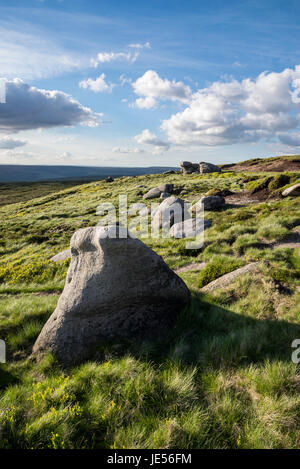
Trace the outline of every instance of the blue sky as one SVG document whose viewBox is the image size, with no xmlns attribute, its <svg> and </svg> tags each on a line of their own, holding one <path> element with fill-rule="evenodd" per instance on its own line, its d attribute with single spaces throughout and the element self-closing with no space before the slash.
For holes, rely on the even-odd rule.
<svg viewBox="0 0 300 469">
<path fill-rule="evenodd" d="M 237 161 L 253 157 L 299 153 L 300 91 L 300 5 L 298 1 L 201 1 L 153 0 L 149 2 L 112 0 L 108 2 L 85 0 L 1 0 L 0 5 L 0 86 L 6 90 L 6 103 L 0 103 L 0 164 L 60 164 L 124 166 L 178 165 L 180 160 L 223 162 Z"/>
</svg>

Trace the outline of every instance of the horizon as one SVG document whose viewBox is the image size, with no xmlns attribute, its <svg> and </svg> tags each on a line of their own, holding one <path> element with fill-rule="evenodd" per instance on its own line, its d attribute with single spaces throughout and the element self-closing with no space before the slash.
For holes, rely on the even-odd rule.
<svg viewBox="0 0 300 469">
<path fill-rule="evenodd" d="M 300 37 L 295 34 L 299 28 L 300 5 L 291 0 L 282 5 L 281 1 L 245 2 L 213 0 L 209 5 L 190 0 L 184 4 L 176 0 L 161 2 L 155 0 L 149 5 L 132 0 L 126 5 L 119 0 L 113 0 L 106 6 L 92 0 L 28 0 L 25 5 L 19 0 L 4 0 L 1 6 L 0 30 L 3 38 L 0 48 L 1 73 L 0 80 L 0 165 L 111 167 L 127 167 L 178 166 L 180 161 L 206 161 L 218 164 L 234 163 L 246 159 L 298 154 L 300 145 L 300 59 L 299 55 Z"/>
</svg>

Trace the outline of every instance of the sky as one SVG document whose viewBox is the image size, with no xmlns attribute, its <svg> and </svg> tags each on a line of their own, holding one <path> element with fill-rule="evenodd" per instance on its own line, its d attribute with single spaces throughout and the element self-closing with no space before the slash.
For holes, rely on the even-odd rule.
<svg viewBox="0 0 300 469">
<path fill-rule="evenodd" d="M 0 0 L 0 164 L 28 164 L 102 166 L 178 166 L 180 161 L 227 163 L 251 158 L 300 153 L 300 2 L 296 0 L 239 0 L 194 0 L 153 0 L 149 2 L 122 0 Z"/>
</svg>

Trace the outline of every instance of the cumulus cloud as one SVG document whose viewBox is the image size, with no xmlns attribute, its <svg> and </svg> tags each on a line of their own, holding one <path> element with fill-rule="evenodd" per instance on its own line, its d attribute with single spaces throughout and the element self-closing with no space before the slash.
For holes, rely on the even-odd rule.
<svg viewBox="0 0 300 469">
<path fill-rule="evenodd" d="M 300 120 L 300 104 L 298 100 L 300 80 L 300 66 L 296 66 L 295 69 L 285 69 L 281 73 L 269 72 L 262 73 L 254 80 L 247 78 L 242 81 L 232 80 L 228 82 L 214 82 L 209 87 L 201 89 L 192 95 L 189 104 L 184 110 L 173 115 L 168 119 L 164 120 L 161 126 L 166 132 L 170 141 L 177 144 L 219 145 L 248 142 L 271 141 L 275 138 L 282 141 L 288 138 L 288 132 L 297 128 Z"/>
<path fill-rule="evenodd" d="M 112 152 L 116 153 L 127 154 L 137 154 L 144 153 L 144 150 L 137 148 L 130 148 L 114 147 L 112 150 Z"/>
<path fill-rule="evenodd" d="M 149 109 L 155 107 L 159 100 L 166 100 L 179 101 L 187 103 L 191 95 L 191 88 L 182 82 L 170 81 L 167 79 L 162 79 L 158 74 L 158 73 L 152 70 L 148 70 L 144 75 L 137 79 L 132 85 L 135 93 L 140 97 L 134 102 L 137 107 Z"/>
<path fill-rule="evenodd" d="M 79 83 L 79 86 L 84 89 L 89 89 L 94 92 L 97 93 L 102 93 L 106 92 L 107 93 L 111 93 L 113 88 L 115 85 L 110 83 L 106 83 L 105 78 L 106 76 L 103 72 L 99 77 L 94 80 L 91 78 L 86 79 L 88 80 L 84 80 Z"/>
<path fill-rule="evenodd" d="M 137 135 L 133 138 L 138 142 L 136 143 L 143 144 L 151 145 L 154 147 L 153 150 L 153 154 L 159 154 L 168 150 L 169 148 L 169 143 L 166 142 L 160 139 L 154 134 L 153 134 L 148 130 L 150 129 L 146 129 L 141 132 L 142 133 Z"/>
<path fill-rule="evenodd" d="M 137 59 L 139 56 L 139 52 L 132 53 L 132 52 L 125 53 L 123 52 L 101 52 L 99 53 L 98 53 L 96 58 L 91 59 L 91 62 L 94 67 L 98 67 L 98 65 L 103 63 L 107 63 L 119 60 L 124 60 L 130 63 L 134 63 Z"/>
<path fill-rule="evenodd" d="M 92 126 L 99 126 L 98 115 L 94 113 L 88 108 L 83 106 L 76 100 L 69 95 L 57 90 L 45 90 L 30 86 L 18 78 L 11 80 L 6 79 L 6 104 L 0 104 L 0 132 L 12 133 L 24 130 L 62 126 L 73 126 L 77 124 Z"/>
<path fill-rule="evenodd" d="M 26 145 L 27 142 L 25 141 L 19 140 L 7 136 L 0 138 L 0 149 L 10 150 Z"/>
</svg>

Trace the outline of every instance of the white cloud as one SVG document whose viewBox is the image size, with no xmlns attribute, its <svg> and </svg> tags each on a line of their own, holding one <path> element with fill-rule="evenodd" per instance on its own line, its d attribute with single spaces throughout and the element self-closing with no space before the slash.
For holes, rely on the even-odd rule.
<svg viewBox="0 0 300 469">
<path fill-rule="evenodd" d="M 158 103 L 156 99 L 150 96 L 149 96 L 145 98 L 137 98 L 132 107 L 136 107 L 142 109 L 152 109 L 156 107 Z"/>
<path fill-rule="evenodd" d="M 154 147 L 152 153 L 156 155 L 164 152 L 168 150 L 169 148 L 169 143 L 166 142 L 160 139 L 154 134 L 153 134 L 147 129 L 146 129 L 141 132 L 142 133 L 137 135 L 133 138 L 138 142 L 136 143 L 143 144 L 151 145 Z"/>
<path fill-rule="evenodd" d="M 144 48 L 149 49 L 151 48 L 150 42 L 147 42 L 143 44 L 139 43 L 129 44 L 130 49 L 131 48 L 142 49 Z"/>
<path fill-rule="evenodd" d="M 0 138 L 0 149 L 10 150 L 26 145 L 27 142 L 25 141 L 19 140 L 7 136 Z"/>
<path fill-rule="evenodd" d="M 110 83 L 106 83 L 105 78 L 106 77 L 104 73 L 102 73 L 99 77 L 94 80 L 91 78 L 89 78 L 80 82 L 79 85 L 81 88 L 88 89 L 96 93 L 102 93 L 104 92 L 111 93 L 114 86 L 117 86 L 115 85 Z"/>
<path fill-rule="evenodd" d="M 240 82 L 233 80 L 226 82 L 214 82 L 209 87 L 199 90 L 191 97 L 189 105 L 184 110 L 173 115 L 162 123 L 161 128 L 166 131 L 170 141 L 176 144 L 221 145 L 246 142 L 271 141 L 278 138 L 282 141 L 290 130 L 296 129 L 300 121 L 300 105 L 297 101 L 298 88 L 300 81 L 300 66 L 296 66 L 295 69 L 286 69 L 279 73 L 271 73 L 265 72 L 259 75 L 255 80 L 245 79 Z"/>
<path fill-rule="evenodd" d="M 144 153 L 144 150 L 137 148 L 128 148 L 114 147 L 112 150 L 112 152 L 116 153 L 127 154 L 137 154 Z"/>
<path fill-rule="evenodd" d="M 88 108 L 83 106 L 76 100 L 69 95 L 57 90 L 45 90 L 30 86 L 19 79 L 10 80 L 6 79 L 6 104 L 0 104 L 0 132 L 12 133 L 24 130 L 62 126 L 72 126 L 78 124 L 92 126 L 96 126 L 99 124 L 97 115 Z"/>
<path fill-rule="evenodd" d="M 124 60 L 130 63 L 134 63 L 137 59 L 139 56 L 139 52 L 132 53 L 130 52 L 126 53 L 122 52 L 114 53 L 116 52 L 108 52 L 110 53 L 104 52 L 100 52 L 95 59 L 91 59 L 91 62 L 94 67 L 98 67 L 98 65 L 103 63 L 107 63 L 119 60 Z"/>
<path fill-rule="evenodd" d="M 132 85 L 135 93 L 141 97 L 136 100 L 135 104 L 137 107 L 149 109 L 155 107 L 158 99 L 165 100 L 179 101 L 187 103 L 191 95 L 191 88 L 182 82 L 170 81 L 167 79 L 162 79 L 154 70 L 148 70 L 144 75 L 136 80 Z"/>
</svg>

